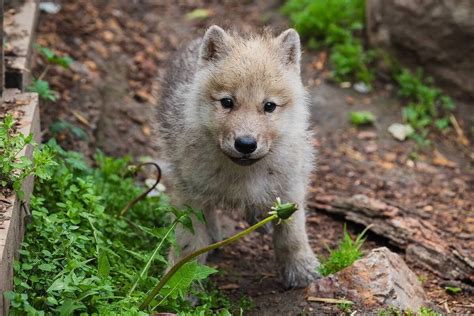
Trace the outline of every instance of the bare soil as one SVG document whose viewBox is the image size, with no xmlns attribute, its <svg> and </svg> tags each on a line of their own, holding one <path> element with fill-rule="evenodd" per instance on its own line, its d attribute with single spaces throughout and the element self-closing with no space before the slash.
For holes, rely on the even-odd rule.
<svg viewBox="0 0 474 316">
<path fill-rule="evenodd" d="M 129 1 L 124 0 L 102 1 L 61 1 L 62 8 L 60 14 L 41 14 L 37 43 L 68 55 L 76 60 L 71 70 L 53 69 L 46 78 L 60 95 L 59 102 L 43 104 L 41 116 L 46 139 L 52 135 L 48 127 L 59 120 L 67 121 L 84 130 L 88 137 L 81 139 L 66 130 L 55 135 L 62 146 L 91 156 L 98 147 L 108 154 L 159 157 L 159 151 L 153 138 L 154 109 L 160 87 L 155 78 L 181 44 L 201 35 L 207 26 L 216 23 L 223 26 L 248 31 L 257 31 L 268 25 L 278 32 L 288 27 L 288 22 L 278 11 L 281 2 L 272 0 L 256 1 L 201 1 L 197 0 Z M 329 80 L 326 52 L 305 51 L 304 77 L 311 95 L 313 124 L 317 137 L 314 145 L 319 150 L 318 169 L 314 174 L 312 194 L 327 193 L 349 196 L 357 193 L 388 200 L 416 210 L 420 221 L 427 221 L 436 226 L 442 237 L 472 259 L 474 246 L 474 179 L 472 147 L 461 145 L 454 131 L 433 136 L 434 146 L 424 151 L 415 151 L 415 143 L 395 141 L 386 131 L 390 123 L 401 122 L 401 102 L 394 97 L 393 87 L 389 83 L 377 82 L 375 91 L 369 94 L 360 94 L 350 89 L 343 89 Z M 251 298 L 256 306 L 251 315 L 339 314 L 337 307 L 306 302 L 304 290 L 285 290 L 279 281 L 273 258 L 270 235 L 256 233 L 210 257 L 211 264 L 219 267 L 221 273 L 213 279 L 219 288 L 237 302 L 244 295 Z M 457 295 L 448 295 L 440 284 L 442 279 L 418 266 L 416 262 L 409 262 L 409 266 L 419 275 L 430 298 L 446 313 L 474 313 L 474 296 L 466 291 Z M 335 247 L 342 236 L 343 223 L 336 218 L 308 209 L 308 230 L 313 248 L 321 256 L 328 255 L 325 246 Z M 348 124 L 347 113 L 353 110 L 371 110 L 377 117 L 376 126 L 358 129 Z M 364 251 L 386 244 L 403 256 L 403 250 L 392 247 L 380 236 L 369 235 Z M 474 104 L 461 104 L 462 116 L 456 116 L 464 127 L 474 114 Z M 209 9 L 209 18 L 189 19 L 186 14 L 197 8 Z M 38 75 L 44 66 L 38 57 L 32 74 Z M 349 231 L 355 234 L 363 228 L 348 224 Z M 231 229 L 241 229 L 243 224 L 239 222 L 230 222 Z"/>
</svg>

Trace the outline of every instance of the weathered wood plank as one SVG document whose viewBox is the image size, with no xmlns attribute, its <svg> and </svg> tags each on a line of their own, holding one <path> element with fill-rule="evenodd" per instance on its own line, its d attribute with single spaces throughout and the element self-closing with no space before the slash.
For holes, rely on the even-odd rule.
<svg viewBox="0 0 474 316">
<path fill-rule="evenodd" d="M 11 46 L 15 48 L 15 55 L 11 56 L 5 56 L 5 70 L 6 74 L 5 79 L 5 84 L 6 88 L 16 88 L 24 91 L 30 82 L 30 76 L 31 56 L 33 48 L 34 38 L 39 12 L 38 0 L 27 0 L 17 9 L 12 22 L 5 26 L 6 39 Z"/>
<path fill-rule="evenodd" d="M 2 217 L 6 220 L 0 221 L 0 315 L 8 315 L 9 304 L 2 293 L 12 289 L 13 279 L 13 262 L 16 256 L 24 235 L 24 224 L 25 210 L 28 209 L 28 203 L 33 189 L 34 179 L 31 175 L 23 182 L 23 190 L 25 194 L 23 204 L 15 195 L 7 197 L 0 196 L 0 199 L 9 201 L 1 205 L 8 205 L 4 213 L 2 209 Z M 21 125 L 18 131 L 26 135 L 32 133 L 36 142 L 40 143 L 41 139 L 38 100 L 37 94 L 33 93 L 19 93 L 19 90 L 14 91 L 10 89 L 5 91 L 4 98 L 4 102 L 17 103 L 20 105 L 14 107 L 14 111 L 21 111 L 23 115 L 20 121 Z M 30 144 L 18 155 L 32 157 L 33 148 Z"/>
</svg>

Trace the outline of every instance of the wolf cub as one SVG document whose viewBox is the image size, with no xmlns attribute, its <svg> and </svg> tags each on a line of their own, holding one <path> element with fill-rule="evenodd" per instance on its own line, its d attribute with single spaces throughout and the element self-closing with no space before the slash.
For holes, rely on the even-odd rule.
<svg viewBox="0 0 474 316">
<path fill-rule="evenodd" d="M 269 210 L 276 198 L 280 197 L 283 202 L 296 202 L 300 207 L 291 219 L 273 227 L 273 235 L 275 254 L 284 284 L 288 287 L 303 287 L 319 276 L 315 270 L 319 264 L 309 244 L 305 228 L 305 195 L 313 165 L 314 154 L 309 127 L 308 97 L 301 80 L 300 71 L 301 52 L 299 34 L 290 28 L 275 38 L 269 34 L 257 35 L 241 35 L 227 32 L 217 26 L 210 26 L 202 39 L 193 41 L 170 62 L 170 69 L 163 79 L 161 105 L 158 110 L 160 139 L 163 150 L 171 168 L 172 198 L 175 205 L 187 205 L 204 211 L 206 223 L 193 219 L 195 235 L 182 227 L 177 227 L 177 241 L 180 248 L 179 256 L 184 256 L 197 249 L 221 238 L 217 208 L 225 211 L 242 210 L 250 221 L 263 216 L 262 212 Z M 171 256 L 174 261 L 177 255 L 172 251 Z"/>
</svg>

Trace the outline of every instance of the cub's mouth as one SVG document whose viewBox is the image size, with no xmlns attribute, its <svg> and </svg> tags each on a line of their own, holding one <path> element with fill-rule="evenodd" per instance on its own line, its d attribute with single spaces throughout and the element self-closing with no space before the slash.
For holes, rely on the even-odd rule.
<svg viewBox="0 0 474 316">
<path fill-rule="evenodd" d="M 230 159 L 235 163 L 242 166 L 248 166 L 253 164 L 260 160 L 262 158 L 255 158 L 253 159 L 249 157 L 238 157 L 240 158 L 231 157 L 229 156 Z"/>
</svg>

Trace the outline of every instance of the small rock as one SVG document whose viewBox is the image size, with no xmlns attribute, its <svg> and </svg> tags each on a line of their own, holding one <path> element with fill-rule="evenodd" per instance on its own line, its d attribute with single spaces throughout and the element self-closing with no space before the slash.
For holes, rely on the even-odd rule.
<svg viewBox="0 0 474 316">
<path fill-rule="evenodd" d="M 53 2 L 41 2 L 39 5 L 39 9 L 44 12 L 51 14 L 55 14 L 59 12 L 61 8 L 61 6 L 60 5 Z"/>
<path fill-rule="evenodd" d="M 434 209 L 432 205 L 427 205 L 423 207 L 423 210 L 429 212 L 433 211 Z"/>
<path fill-rule="evenodd" d="M 435 174 L 439 172 L 438 169 L 424 162 L 419 161 L 419 162 L 416 163 L 416 169 L 421 172 L 429 173 L 430 174 Z"/>
<path fill-rule="evenodd" d="M 358 82 L 353 85 L 353 89 L 358 92 L 364 94 L 370 92 L 370 87 L 368 86 L 363 82 Z"/>
<path fill-rule="evenodd" d="M 426 295 L 415 273 L 409 269 L 402 258 L 385 247 L 381 247 L 373 250 L 365 257 L 356 261 L 353 265 L 339 272 L 334 275 L 317 280 L 307 289 L 308 295 L 329 298 L 344 298 L 352 301 L 368 310 L 376 310 L 382 307 L 387 307 L 392 306 L 404 310 L 410 309 L 417 312 L 421 307 L 429 305 Z"/>
<path fill-rule="evenodd" d="M 392 152 L 388 152 L 384 154 L 384 159 L 387 161 L 391 162 L 395 162 L 397 158 L 397 154 Z"/>
<path fill-rule="evenodd" d="M 340 85 L 340 87 L 346 89 L 351 87 L 351 83 L 349 82 L 341 82 Z"/>
<path fill-rule="evenodd" d="M 369 131 L 362 131 L 358 133 L 357 138 L 363 140 L 368 140 L 377 138 L 377 134 L 375 132 Z"/>
<path fill-rule="evenodd" d="M 408 136 L 414 132 L 413 128 L 408 124 L 407 124 L 394 123 L 389 126 L 388 130 L 394 138 L 400 141 L 404 141 Z"/>
<path fill-rule="evenodd" d="M 355 99 L 351 96 L 347 96 L 346 99 L 346 103 L 350 105 L 353 105 L 355 103 Z"/>
<path fill-rule="evenodd" d="M 364 146 L 364 151 L 369 154 L 372 153 L 373 153 L 377 151 L 378 147 L 376 143 L 370 142 L 368 145 Z"/>
</svg>

